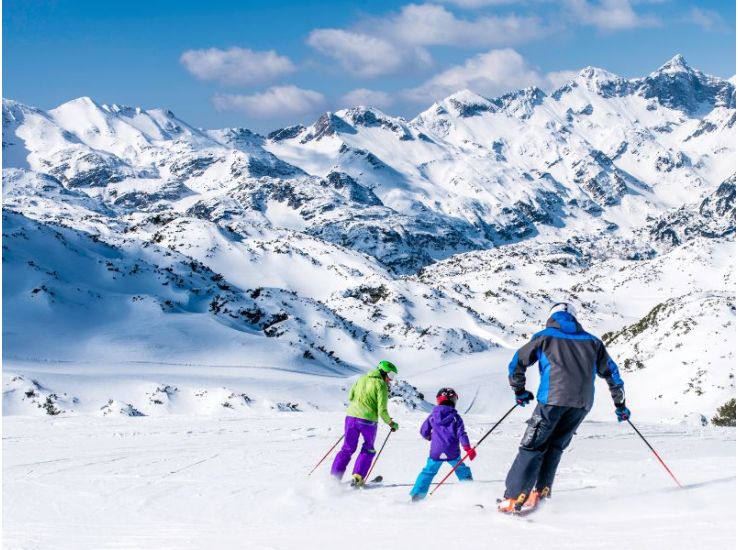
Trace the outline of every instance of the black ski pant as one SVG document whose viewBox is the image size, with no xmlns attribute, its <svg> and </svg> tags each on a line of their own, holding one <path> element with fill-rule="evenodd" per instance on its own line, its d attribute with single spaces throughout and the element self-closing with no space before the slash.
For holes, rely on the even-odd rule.
<svg viewBox="0 0 738 550">
<path fill-rule="evenodd" d="M 529 494 L 534 487 L 539 491 L 546 487 L 552 487 L 556 471 L 563 452 L 570 443 L 575 431 L 587 414 L 588 409 L 544 404 L 538 403 L 531 417 L 527 422 L 528 426 L 522 439 L 518 453 L 507 475 L 506 482 L 505 498 L 516 498 L 522 493 Z"/>
</svg>

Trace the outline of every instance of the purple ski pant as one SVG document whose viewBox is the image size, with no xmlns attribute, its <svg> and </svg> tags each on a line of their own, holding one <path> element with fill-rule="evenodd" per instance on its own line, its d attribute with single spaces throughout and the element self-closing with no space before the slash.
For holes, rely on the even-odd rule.
<svg viewBox="0 0 738 550">
<path fill-rule="evenodd" d="M 334 460 L 331 470 L 331 475 L 340 479 L 343 475 L 353 454 L 357 448 L 360 434 L 364 441 L 353 468 L 353 474 L 358 474 L 365 478 L 375 455 L 374 444 L 377 432 L 377 423 L 368 420 L 347 416 L 345 419 L 345 437 L 343 445 Z"/>
</svg>

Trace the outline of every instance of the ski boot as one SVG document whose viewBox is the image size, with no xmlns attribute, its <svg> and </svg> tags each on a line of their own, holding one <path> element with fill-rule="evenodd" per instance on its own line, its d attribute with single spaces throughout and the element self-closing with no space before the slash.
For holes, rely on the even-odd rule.
<svg viewBox="0 0 738 550">
<path fill-rule="evenodd" d="M 411 502 L 416 503 L 414 502 L 419 502 L 425 499 L 425 495 L 417 494 L 411 496 Z"/>
<path fill-rule="evenodd" d="M 527 495 L 525 493 L 521 493 L 517 498 L 505 498 L 498 501 L 498 511 L 502 513 L 509 514 L 520 514 L 527 499 Z"/>
<path fill-rule="evenodd" d="M 353 474 L 352 477 L 351 483 L 351 487 L 355 489 L 359 489 L 365 485 L 365 481 L 361 475 L 359 474 Z"/>
<path fill-rule="evenodd" d="M 550 497 L 550 487 L 545 487 L 541 490 L 535 489 L 530 493 L 525 501 L 521 510 L 523 512 L 531 512 L 536 509 L 539 504 Z"/>
</svg>

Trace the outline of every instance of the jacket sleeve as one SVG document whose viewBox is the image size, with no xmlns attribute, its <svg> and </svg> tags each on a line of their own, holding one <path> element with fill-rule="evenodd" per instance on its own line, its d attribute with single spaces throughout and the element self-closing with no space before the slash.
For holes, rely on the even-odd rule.
<svg viewBox="0 0 738 550">
<path fill-rule="evenodd" d="M 518 350 L 513 357 L 508 367 L 509 381 L 510 385 L 516 393 L 525 389 L 526 381 L 525 370 L 532 365 L 538 360 L 538 349 L 541 344 L 542 338 L 533 336 L 534 338 Z"/>
<path fill-rule="evenodd" d="M 462 418 L 457 414 L 456 421 L 456 434 L 462 448 L 467 448 L 471 446 L 469 440 L 468 436 L 466 432 L 464 423 Z"/>
<path fill-rule="evenodd" d="M 348 397 L 349 401 L 350 402 L 354 400 L 355 393 L 355 389 L 358 383 L 358 381 L 356 381 L 350 388 Z"/>
<path fill-rule="evenodd" d="M 624 383 L 620 375 L 617 364 L 612 360 L 607 351 L 604 344 L 600 341 L 600 349 L 598 350 L 597 367 L 597 375 L 604 378 L 608 384 L 613 401 L 616 406 L 625 402 Z"/>
<path fill-rule="evenodd" d="M 381 417 L 384 422 L 389 425 L 392 421 L 387 409 L 388 397 L 388 391 L 386 383 L 384 381 L 380 381 L 378 386 L 377 405 L 377 412 L 379 417 Z"/>
<path fill-rule="evenodd" d="M 430 421 L 431 416 L 428 416 L 421 426 L 420 433 L 423 438 L 427 440 L 431 440 L 432 430 L 431 426 Z"/>
</svg>

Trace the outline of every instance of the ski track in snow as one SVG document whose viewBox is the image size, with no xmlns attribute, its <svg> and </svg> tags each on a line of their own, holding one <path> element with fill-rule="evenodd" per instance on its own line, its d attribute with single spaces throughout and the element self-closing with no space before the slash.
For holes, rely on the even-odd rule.
<svg viewBox="0 0 738 550">
<path fill-rule="evenodd" d="M 551 503 L 524 521 L 495 513 L 495 499 L 503 493 L 505 472 L 513 460 L 529 411 L 515 411 L 479 449 L 479 456 L 471 465 L 476 482 L 465 486 L 452 481 L 422 503 L 409 504 L 408 492 L 427 455 L 428 446 L 416 432 L 425 415 L 411 412 L 402 417 L 401 429 L 389 442 L 374 472 L 384 476 L 384 484 L 359 492 L 328 478 L 331 457 L 309 478 L 307 473 L 341 432 L 342 413 L 277 413 L 235 418 L 180 415 L 135 418 L 43 417 L 5 417 L 3 454 L 4 548 L 269 548 L 421 548 L 454 539 L 466 549 L 508 547 L 525 542 L 526 546 L 567 549 L 735 548 L 735 430 L 648 424 L 639 426 L 686 488 L 678 489 L 629 426 L 614 422 L 585 422 L 562 460 Z M 471 439 L 478 439 L 495 419 L 485 415 L 465 416 Z"/>
</svg>

